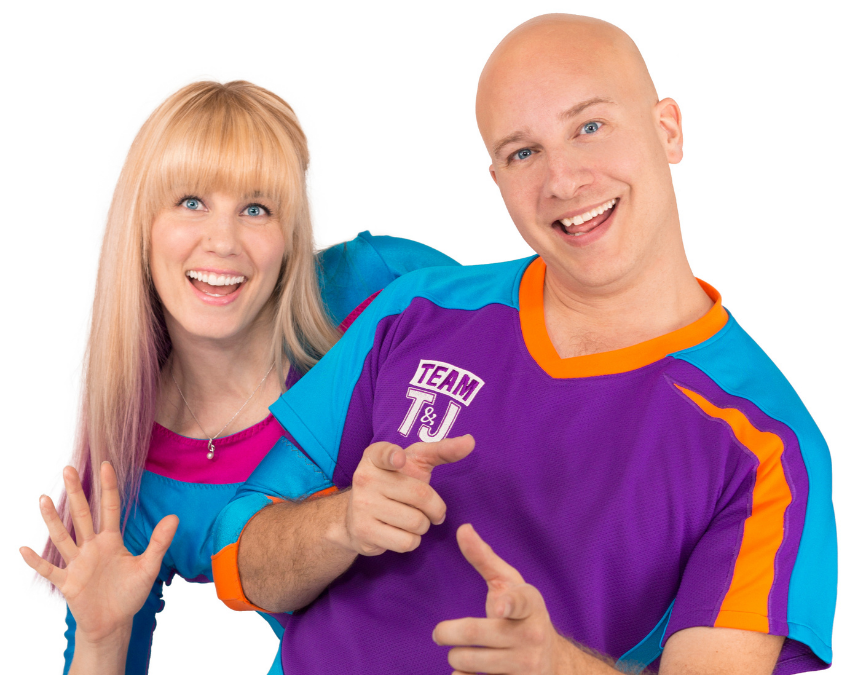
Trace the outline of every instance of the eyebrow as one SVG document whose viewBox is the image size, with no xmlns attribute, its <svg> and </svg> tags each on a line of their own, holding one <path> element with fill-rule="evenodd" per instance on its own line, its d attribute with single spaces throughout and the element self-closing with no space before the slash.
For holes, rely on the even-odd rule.
<svg viewBox="0 0 850 675">
<path fill-rule="evenodd" d="M 610 99 L 599 97 L 594 98 L 583 101 L 562 112 L 558 116 L 559 120 L 566 121 L 578 115 L 586 109 L 592 106 L 604 103 L 615 103 Z M 507 145 L 528 139 L 529 135 L 528 131 L 518 131 L 502 139 L 494 146 L 493 151 L 494 156 L 498 156 L 499 152 Z"/>
<path fill-rule="evenodd" d="M 578 115 L 586 109 L 592 106 L 604 103 L 614 103 L 612 100 L 600 97 L 596 97 L 591 99 L 586 100 L 575 105 L 569 109 L 560 113 L 558 116 L 561 121 L 565 121 Z"/>
<path fill-rule="evenodd" d="M 500 152 L 504 147 L 513 143 L 525 140 L 529 137 L 528 131 L 518 131 L 500 140 L 494 147 L 493 152 L 494 156 L 498 156 Z"/>
</svg>

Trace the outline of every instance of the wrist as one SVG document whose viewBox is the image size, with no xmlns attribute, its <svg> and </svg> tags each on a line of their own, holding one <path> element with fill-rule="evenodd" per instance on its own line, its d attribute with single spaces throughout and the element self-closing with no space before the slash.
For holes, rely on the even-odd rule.
<svg viewBox="0 0 850 675">
<path fill-rule="evenodd" d="M 132 620 L 126 623 L 117 625 L 106 631 L 88 632 L 81 630 L 78 626 L 75 636 L 76 647 L 85 646 L 90 652 L 98 652 L 111 653 L 117 650 L 126 649 L 130 641 L 132 630 Z"/>
<path fill-rule="evenodd" d="M 117 626 L 105 633 L 94 635 L 85 632 L 78 629 L 76 633 L 74 655 L 68 675 L 124 675 L 132 625 L 130 624 Z"/>
<path fill-rule="evenodd" d="M 556 648 L 555 672 L 559 675 L 614 675 L 619 672 L 616 668 L 614 660 L 568 638 L 558 635 L 558 640 Z"/>
<path fill-rule="evenodd" d="M 558 675 L 576 675 L 582 671 L 577 666 L 586 655 L 583 651 L 570 640 L 558 634 L 556 638 L 555 657 L 555 672 Z"/>
<path fill-rule="evenodd" d="M 324 499 L 333 501 L 331 518 L 326 521 L 325 540 L 334 547 L 343 551 L 357 553 L 348 527 L 348 516 L 351 497 L 351 491 L 347 490 Z"/>
</svg>

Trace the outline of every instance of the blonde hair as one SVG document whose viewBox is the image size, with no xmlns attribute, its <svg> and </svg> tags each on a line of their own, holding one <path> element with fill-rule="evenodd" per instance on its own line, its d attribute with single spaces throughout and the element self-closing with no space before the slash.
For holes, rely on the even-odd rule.
<svg viewBox="0 0 850 675">
<path fill-rule="evenodd" d="M 191 84 L 172 95 L 153 112 L 134 139 L 114 192 L 101 251 L 82 388 L 81 407 L 73 462 L 80 474 L 97 528 L 100 508 L 99 465 L 109 459 L 116 471 L 126 518 L 137 499 L 155 416 L 160 372 L 171 350 L 161 304 L 152 281 L 149 263 L 152 223 L 161 210 L 187 194 L 203 194 L 218 190 L 240 195 L 259 191 L 277 206 L 286 244 L 280 276 L 270 302 L 277 303 L 269 362 L 275 361 L 282 390 L 285 386 L 286 362 L 306 373 L 340 336 L 326 315 L 316 279 L 313 239 L 305 176 L 309 160 L 306 138 L 291 107 L 275 94 L 243 80 L 228 83 L 202 82 Z M 64 566 L 60 555 L 49 540 L 44 556 L 56 565 Z M 58 509 L 70 533 L 72 525 L 64 493 Z"/>
</svg>

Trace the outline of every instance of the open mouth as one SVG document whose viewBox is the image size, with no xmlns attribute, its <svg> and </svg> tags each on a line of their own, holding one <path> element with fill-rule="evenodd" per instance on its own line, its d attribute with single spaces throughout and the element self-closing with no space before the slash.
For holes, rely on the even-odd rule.
<svg viewBox="0 0 850 675">
<path fill-rule="evenodd" d="M 588 234 L 608 219 L 614 211 L 620 199 L 614 198 L 597 207 L 577 216 L 554 221 L 551 226 L 560 228 L 567 236 L 578 237 Z"/>
<path fill-rule="evenodd" d="M 238 290 L 241 285 L 247 281 L 246 276 L 228 275 L 224 275 L 200 271 L 191 270 L 186 273 L 186 275 L 192 285 L 201 292 L 209 296 L 218 298 L 227 296 Z"/>
</svg>

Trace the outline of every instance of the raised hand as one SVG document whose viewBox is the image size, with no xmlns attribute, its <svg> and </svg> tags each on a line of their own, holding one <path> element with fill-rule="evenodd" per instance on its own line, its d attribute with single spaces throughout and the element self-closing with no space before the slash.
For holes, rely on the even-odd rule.
<svg viewBox="0 0 850 675">
<path fill-rule="evenodd" d="M 565 640 L 558 635 L 552 624 L 542 596 L 538 590 L 525 582 L 519 572 L 494 553 L 468 523 L 458 528 L 457 537 L 460 548 L 464 556 L 486 581 L 488 590 L 485 607 L 486 618 L 466 618 L 444 621 L 438 624 L 433 633 L 433 639 L 438 645 L 455 646 L 449 651 L 448 660 L 456 675 L 467 673 L 487 673 L 537 675 L 552 675 L 559 671 Z"/>
<path fill-rule="evenodd" d="M 386 551 L 408 552 L 417 548 L 431 524 L 440 524 L 445 520 L 446 504 L 429 484 L 433 468 L 439 465 L 459 461 L 468 455 L 474 447 L 474 440 L 470 435 L 433 442 L 418 442 L 405 449 L 386 442 L 375 443 L 366 449 L 353 477 L 345 523 L 349 549 L 359 554 L 370 556 L 378 555 Z"/>
<path fill-rule="evenodd" d="M 70 535 L 59 517 L 51 499 L 45 495 L 40 498 L 40 509 L 51 539 L 66 563 L 65 569 L 54 566 L 26 546 L 19 549 L 27 564 L 62 592 L 77 623 L 77 642 L 100 643 L 121 632 L 126 633 L 132 625 L 133 617 L 143 605 L 159 571 L 162 559 L 171 542 L 178 524 L 177 516 L 168 516 L 158 523 L 152 534 L 149 545 L 143 554 L 134 557 L 124 546 L 120 529 L 120 502 L 116 476 L 111 464 L 104 462 L 101 467 L 101 482 L 102 488 L 100 532 L 94 533 L 91 513 L 76 470 L 66 466 L 63 476 L 77 542 Z"/>
</svg>

